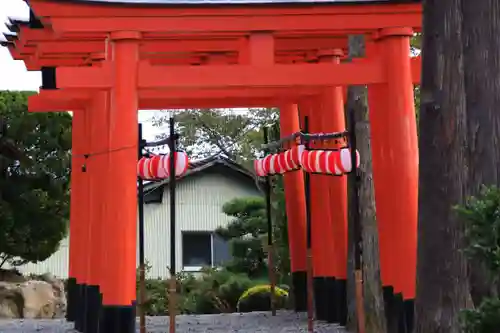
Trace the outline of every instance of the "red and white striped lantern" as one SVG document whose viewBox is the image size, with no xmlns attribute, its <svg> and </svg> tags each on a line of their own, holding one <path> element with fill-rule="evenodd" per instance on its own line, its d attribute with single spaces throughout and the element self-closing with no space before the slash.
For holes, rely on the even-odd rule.
<svg viewBox="0 0 500 333">
<path fill-rule="evenodd" d="M 138 176 L 142 179 L 153 179 L 152 175 L 150 174 L 149 169 L 150 159 L 146 157 L 142 157 L 139 161 L 137 166 L 137 170 Z"/>
<path fill-rule="evenodd" d="M 255 172 L 258 177 L 263 177 L 267 176 L 267 174 L 264 169 L 263 166 L 263 160 L 265 159 L 258 159 L 254 160 L 254 168 Z"/>
<path fill-rule="evenodd" d="M 139 160 L 138 165 L 138 176 L 144 179 L 165 179 L 169 178 L 170 164 L 170 154 L 165 155 L 156 155 L 152 157 L 148 158 L 144 157 Z M 189 164 L 188 155 L 184 152 L 175 152 L 175 160 L 176 164 L 175 169 L 175 173 L 177 177 L 184 175 L 187 172 Z"/>
<path fill-rule="evenodd" d="M 300 163 L 302 154 L 304 150 L 304 145 L 299 145 L 280 153 L 276 154 L 272 154 L 260 159 L 254 160 L 254 166 L 256 174 L 260 177 L 277 174 L 281 174 L 299 169 L 301 165 Z"/>
<path fill-rule="evenodd" d="M 339 150 L 305 150 L 302 154 L 301 164 L 304 171 L 312 173 L 337 175 L 338 176 L 351 172 L 352 168 L 351 163 L 351 154 L 349 148 L 343 148 Z M 357 167 L 359 167 L 360 161 L 360 156 L 358 150 L 356 152 Z"/>
</svg>

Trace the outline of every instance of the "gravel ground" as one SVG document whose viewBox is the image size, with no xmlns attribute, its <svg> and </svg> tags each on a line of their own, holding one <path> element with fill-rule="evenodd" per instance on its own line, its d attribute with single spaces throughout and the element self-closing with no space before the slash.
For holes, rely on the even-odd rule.
<svg viewBox="0 0 500 333">
<path fill-rule="evenodd" d="M 273 317 L 268 313 L 261 313 L 233 314 L 205 315 L 193 316 L 177 316 L 177 331 L 180 333 L 232 333 L 236 332 L 243 333 L 294 333 L 307 332 L 307 323 L 305 314 L 297 314 L 289 312 L 279 312 L 277 316 Z M 78 332 L 72 329 L 72 325 L 62 320 L 0 320 L 0 333 L 75 333 Z M 147 320 L 147 333 L 164 333 L 168 332 L 168 317 L 149 317 Z M 315 333 L 347 333 L 344 329 L 336 325 L 315 322 Z"/>
</svg>

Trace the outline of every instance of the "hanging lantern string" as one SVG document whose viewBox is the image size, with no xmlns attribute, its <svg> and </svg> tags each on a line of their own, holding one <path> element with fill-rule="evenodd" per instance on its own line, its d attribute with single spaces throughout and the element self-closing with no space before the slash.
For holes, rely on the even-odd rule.
<svg viewBox="0 0 500 333">
<path fill-rule="evenodd" d="M 137 149 L 137 145 L 132 145 L 134 146 L 126 146 L 120 147 L 113 149 L 94 152 L 90 153 L 82 154 L 75 154 L 72 156 L 88 159 L 88 158 L 93 156 L 107 154 L 121 151 L 131 149 Z M 160 146 L 164 146 L 168 145 L 171 139 L 172 138 L 168 137 L 166 138 L 158 141 L 152 142 L 148 142 L 144 141 L 141 148 L 147 148 L 145 147 L 154 148 Z M 173 138 L 174 140 L 178 140 L 179 137 L 177 133 Z M 145 149 L 147 153 L 151 154 L 151 152 Z"/>
<path fill-rule="evenodd" d="M 98 155 L 102 155 L 107 154 L 123 151 L 131 149 L 137 150 L 137 145 L 133 145 L 131 146 L 126 146 L 120 147 L 113 149 L 105 150 L 91 153 L 81 154 L 74 154 L 73 157 L 77 157 L 84 158 L 85 162 L 81 165 L 82 172 L 86 172 L 87 170 L 86 160 L 91 157 Z M 144 140 L 140 143 L 142 149 L 143 149 L 150 155 L 154 155 L 149 151 L 144 148 L 148 147 L 154 149 L 154 147 L 169 145 L 171 139 L 175 140 L 179 140 L 179 135 L 175 134 L 172 138 L 170 136 L 164 139 L 158 141 L 152 142 L 147 142 Z"/>
<path fill-rule="evenodd" d="M 98 155 L 102 155 L 131 149 L 137 149 L 137 146 L 135 145 L 133 146 L 126 146 L 108 150 L 99 151 L 90 153 L 82 154 L 75 154 L 71 155 L 74 157 L 78 157 L 87 159 L 90 157 L 92 157 Z"/>
<path fill-rule="evenodd" d="M 348 135 L 348 131 L 342 131 L 344 132 L 321 133 L 315 133 L 313 134 L 300 132 L 296 132 L 279 140 L 266 144 L 261 145 L 261 148 L 265 150 L 277 149 L 281 148 L 283 144 L 295 141 L 300 137 L 301 142 L 316 141 L 323 141 L 342 138 Z"/>
<path fill-rule="evenodd" d="M 179 138 L 179 134 L 175 134 L 173 137 L 173 138 L 168 137 L 164 139 L 158 140 L 160 141 L 150 142 L 144 142 L 144 147 L 155 147 L 169 145 L 171 139 L 176 140 L 180 139 Z"/>
</svg>

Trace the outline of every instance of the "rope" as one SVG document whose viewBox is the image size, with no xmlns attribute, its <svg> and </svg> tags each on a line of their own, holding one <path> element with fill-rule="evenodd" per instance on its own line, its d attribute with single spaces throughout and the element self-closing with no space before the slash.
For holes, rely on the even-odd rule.
<svg viewBox="0 0 500 333">
<path fill-rule="evenodd" d="M 94 157 L 92 156 L 107 154 L 122 151 L 130 149 L 137 149 L 137 146 L 135 145 L 133 146 L 126 146 L 113 149 L 95 152 L 91 153 L 83 154 L 72 154 L 73 157 L 78 157 L 87 159 L 90 157 Z"/>
<path fill-rule="evenodd" d="M 294 141 L 298 138 L 300 138 L 302 142 L 307 141 L 323 141 L 342 138 L 348 135 L 348 131 L 342 131 L 344 132 L 321 133 L 309 134 L 311 133 L 296 132 L 279 140 L 266 144 L 261 145 L 261 148 L 265 150 L 278 149 L 285 143 Z"/>
</svg>

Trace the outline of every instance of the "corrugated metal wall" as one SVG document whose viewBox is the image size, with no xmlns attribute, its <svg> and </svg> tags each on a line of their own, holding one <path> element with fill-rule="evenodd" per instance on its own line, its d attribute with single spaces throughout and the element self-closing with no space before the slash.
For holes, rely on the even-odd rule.
<svg viewBox="0 0 500 333">
<path fill-rule="evenodd" d="M 178 224 L 176 236 L 176 271 L 180 271 L 182 267 L 182 249 L 181 232 L 186 231 L 213 231 L 220 226 L 227 224 L 230 220 L 222 211 L 222 205 L 233 198 L 246 196 L 259 195 L 258 191 L 252 187 L 246 186 L 232 179 L 216 174 L 189 178 L 179 184 L 177 199 L 177 214 L 176 219 Z M 145 210 L 146 238 L 145 253 L 146 260 L 152 267 L 150 277 L 168 277 L 168 268 L 170 264 L 170 252 L 169 248 L 170 240 L 169 195 L 167 190 L 164 195 L 162 204 L 148 204 Z"/>
<path fill-rule="evenodd" d="M 213 231 L 218 227 L 226 224 L 231 220 L 222 211 L 222 205 L 232 199 L 239 197 L 260 195 L 256 188 L 219 174 L 206 174 L 189 178 L 179 183 L 177 194 L 177 213 L 176 270 L 180 271 L 182 267 L 182 246 L 181 235 L 182 231 Z M 167 277 L 170 263 L 170 250 L 169 195 L 167 190 L 164 195 L 162 204 L 146 204 L 145 209 L 145 258 L 152 267 L 149 273 L 149 277 Z M 68 240 L 64 240 L 58 252 L 45 261 L 37 264 L 28 264 L 19 268 L 22 272 L 40 274 L 49 272 L 58 277 L 66 278 L 68 271 Z"/>
</svg>

